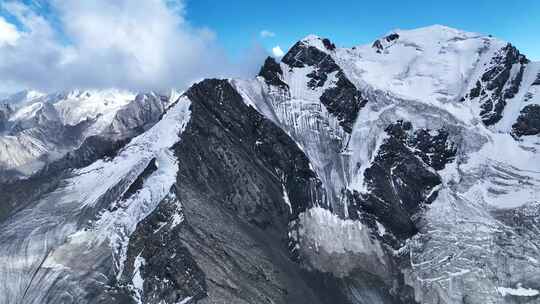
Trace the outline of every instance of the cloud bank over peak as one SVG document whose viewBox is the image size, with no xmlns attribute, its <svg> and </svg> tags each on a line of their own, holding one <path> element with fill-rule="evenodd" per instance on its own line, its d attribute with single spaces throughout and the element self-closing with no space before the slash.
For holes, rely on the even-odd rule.
<svg viewBox="0 0 540 304">
<path fill-rule="evenodd" d="M 286 54 L 285 53 L 281 48 L 280 46 L 274 46 L 276 47 L 272 48 L 272 52 L 275 57 L 282 57 Z"/>
<path fill-rule="evenodd" d="M 210 29 L 193 27 L 186 21 L 183 2 L 178 0 L 100 0 L 86 1 L 52 0 L 28 5 L 13 1 L 2 2 L 0 10 L 17 22 L 10 23 L 5 17 L 0 19 L 0 91 L 33 88 L 43 90 L 58 90 L 74 88 L 105 88 L 112 87 L 137 90 L 165 89 L 175 87 L 183 87 L 194 81 L 209 76 L 220 77 L 242 76 L 256 68 L 250 66 L 256 61 L 252 57 L 262 58 L 266 55 L 258 48 L 247 52 L 245 62 L 232 64 L 216 41 L 215 35 Z M 55 16 L 54 20 L 42 15 L 43 5 Z"/>
</svg>

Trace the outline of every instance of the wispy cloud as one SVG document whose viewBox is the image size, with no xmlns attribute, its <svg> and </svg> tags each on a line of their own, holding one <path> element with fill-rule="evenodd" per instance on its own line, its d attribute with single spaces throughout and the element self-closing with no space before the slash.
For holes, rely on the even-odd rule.
<svg viewBox="0 0 540 304">
<path fill-rule="evenodd" d="M 271 38 L 276 36 L 277 35 L 273 32 L 267 30 L 263 30 L 260 32 L 260 36 L 263 38 Z"/>
<path fill-rule="evenodd" d="M 20 36 L 19 32 L 18 31 L 15 26 L 7 22 L 4 18 L 0 17 L 0 45 L 6 44 L 13 45 L 17 41 Z"/>
<path fill-rule="evenodd" d="M 280 46 L 275 46 L 272 50 L 273 55 L 276 57 L 280 57 L 284 56 L 285 53 L 284 52 L 281 48 Z"/>
<path fill-rule="evenodd" d="M 116 1 L 102 0 L 84 1 L 54 0 L 47 3 L 54 14 L 55 20 L 44 17 L 36 6 L 28 6 L 18 1 L 1 1 L 0 8 L 18 22 L 18 28 L 0 17 L 0 91 L 15 88 L 32 88 L 44 90 L 55 90 L 76 87 L 114 87 L 140 90 L 182 87 L 195 80 L 210 76 L 217 77 L 239 76 L 249 68 L 230 63 L 222 48 L 216 43 L 215 34 L 209 29 L 192 27 L 185 19 L 184 3 L 180 0 L 120 0 Z"/>
</svg>

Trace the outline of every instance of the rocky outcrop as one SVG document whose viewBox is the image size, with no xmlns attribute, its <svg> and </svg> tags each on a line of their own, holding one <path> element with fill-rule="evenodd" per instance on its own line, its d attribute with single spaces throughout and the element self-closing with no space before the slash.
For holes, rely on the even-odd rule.
<svg viewBox="0 0 540 304">
<path fill-rule="evenodd" d="M 376 49 L 377 53 L 382 53 L 384 50 L 389 44 L 390 43 L 400 38 L 399 34 L 395 33 L 393 33 L 381 39 L 378 39 L 372 44 L 372 48 Z"/>
<path fill-rule="evenodd" d="M 395 33 L 393 33 L 385 37 L 386 41 L 389 42 L 399 39 L 399 34 Z"/>
<path fill-rule="evenodd" d="M 441 184 L 441 179 L 435 170 L 440 170 L 455 157 L 456 149 L 448 139 L 448 134 L 443 130 L 433 132 L 423 129 L 413 131 L 411 122 L 399 121 L 387 127 L 386 132 L 389 136 L 383 143 L 371 166 L 365 172 L 365 177 L 368 190 L 366 194 L 349 193 L 349 199 L 352 203 L 349 212 L 352 218 L 362 219 L 377 231 L 376 220 L 392 233 L 387 235 L 389 240 L 404 240 L 414 235 L 417 231 L 414 218 L 416 213 L 426 204 L 430 204 L 437 197 L 437 186 Z M 394 246 L 399 246 L 400 243 L 390 242 Z"/>
<path fill-rule="evenodd" d="M 335 44 L 328 39 L 327 38 L 323 38 L 325 39 L 322 39 L 322 42 L 326 49 L 330 51 L 334 51 L 336 48 Z"/>
<path fill-rule="evenodd" d="M 529 105 L 523 108 L 515 124 L 512 126 L 513 134 L 518 137 L 524 136 L 528 136 L 540 134 L 540 105 L 534 104 L 533 105 Z"/>
<path fill-rule="evenodd" d="M 324 69 L 332 69 L 337 67 L 331 58 L 330 55 L 320 50 L 316 47 L 308 44 L 303 41 L 300 41 L 296 43 L 282 59 L 282 62 L 286 64 L 291 67 L 302 68 L 308 66 L 320 66 Z M 314 39 L 320 39 L 319 37 Z"/>
<path fill-rule="evenodd" d="M 3 132 L 5 129 L 7 125 L 9 117 L 12 113 L 12 111 L 10 107 L 6 104 L 7 105 L 0 104 L 0 132 Z"/>
<path fill-rule="evenodd" d="M 362 94 L 346 76 L 342 69 L 339 67 L 330 54 L 324 52 L 316 47 L 301 41 L 294 45 L 281 61 L 292 68 L 312 67 L 314 70 L 306 75 L 310 80 L 306 86 L 311 89 L 327 87 L 320 98 L 321 103 L 339 120 L 340 124 L 347 133 L 351 133 L 353 124 L 358 116 L 360 109 L 364 107 L 367 101 Z M 332 46 L 329 41 L 322 40 L 323 45 L 330 50 L 334 50 L 336 46 Z M 328 86 L 327 82 L 332 77 L 336 79 Z"/>
<path fill-rule="evenodd" d="M 532 85 L 539 86 L 540 86 L 540 73 L 539 73 L 536 78 Z"/>
<path fill-rule="evenodd" d="M 423 161 L 435 170 L 443 170 L 448 163 L 452 162 L 455 158 L 457 151 L 456 145 L 449 140 L 449 133 L 443 129 L 431 131 L 426 129 L 420 129 L 415 131 L 413 136 L 410 137 L 408 141 L 408 146 L 414 150 L 415 155 L 419 156 Z"/>
<path fill-rule="evenodd" d="M 179 204 L 174 195 L 170 195 L 163 200 L 154 212 L 138 224 L 137 228 L 130 238 L 124 272 L 119 285 L 124 289 L 131 281 L 144 291 L 138 295 L 126 291 L 127 295 L 131 295 L 144 303 L 154 304 L 163 303 L 194 303 L 206 297 L 207 291 L 206 276 L 197 264 L 189 251 L 183 243 L 183 230 L 190 228 L 183 219 L 183 214 Z"/>
<path fill-rule="evenodd" d="M 522 81 L 525 68 L 529 60 L 510 44 L 508 44 L 503 48 L 493 57 L 489 63 L 490 67 L 482 74 L 481 79 L 476 82 L 475 86 L 468 95 L 471 98 L 475 98 L 480 97 L 480 106 L 481 110 L 480 115 L 484 124 L 488 126 L 497 123 L 502 117 L 502 113 L 506 105 L 508 99 L 513 98 L 518 91 Z M 512 73 L 514 65 L 520 66 L 516 74 Z"/>
<path fill-rule="evenodd" d="M 363 98 L 361 93 L 346 77 L 341 70 L 337 75 L 337 81 L 334 87 L 327 89 L 320 98 L 322 104 L 326 106 L 327 110 L 331 113 L 336 116 L 344 130 L 348 133 L 352 133 L 352 128 L 358 116 L 359 111 L 364 107 L 368 100 Z"/>
<path fill-rule="evenodd" d="M 372 45 L 372 47 L 376 49 L 379 54 L 384 48 L 384 47 L 380 40 L 376 40 Z"/>
<path fill-rule="evenodd" d="M 267 84 L 276 86 L 284 89 L 289 88 L 287 84 L 283 82 L 282 77 L 283 79 L 283 72 L 280 65 L 275 60 L 273 57 L 268 57 L 265 61 L 258 75 L 259 76 L 264 78 Z"/>
</svg>

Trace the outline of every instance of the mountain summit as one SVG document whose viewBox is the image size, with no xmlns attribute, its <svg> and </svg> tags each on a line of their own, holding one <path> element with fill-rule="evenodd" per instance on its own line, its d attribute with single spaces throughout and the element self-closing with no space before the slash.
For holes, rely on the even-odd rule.
<svg viewBox="0 0 540 304">
<path fill-rule="evenodd" d="M 110 99 L 102 94 L 51 100 L 39 98 L 17 108 L 10 103 L 0 110 L 0 149 L 19 151 L 43 146 L 43 154 L 33 155 L 21 163 L 0 159 L 10 166 L 0 187 L 0 303 L 403 303 L 538 303 L 540 299 L 539 227 L 540 215 L 540 63 L 529 60 L 512 45 L 495 38 L 437 25 L 413 30 L 395 30 L 367 45 L 343 49 L 328 39 L 311 35 L 297 42 L 280 61 L 268 57 L 255 79 L 203 80 L 182 93 L 164 97 L 153 93 Z M 46 157 L 54 149 L 36 143 L 36 138 L 50 141 L 50 128 L 73 139 L 67 144 L 53 144 L 56 157 Z M 80 108 L 88 109 L 82 119 L 65 119 Z M 22 171 L 23 164 L 40 160 L 39 169 Z"/>
</svg>

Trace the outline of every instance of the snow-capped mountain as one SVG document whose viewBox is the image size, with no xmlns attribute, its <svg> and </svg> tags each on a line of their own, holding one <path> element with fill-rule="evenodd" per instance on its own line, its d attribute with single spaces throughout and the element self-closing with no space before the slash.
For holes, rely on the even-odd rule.
<svg viewBox="0 0 540 304">
<path fill-rule="evenodd" d="M 32 90 L 24 90 L 17 93 L 5 96 L 2 96 L 2 103 L 5 104 L 15 105 L 26 104 L 31 103 L 38 100 L 38 99 L 43 98 L 46 94 L 43 93 L 38 91 Z"/>
<path fill-rule="evenodd" d="M 156 122 L 172 101 L 168 96 L 160 96 L 153 93 L 136 95 L 130 92 L 115 90 L 75 90 L 67 92 L 44 94 L 34 91 L 27 90 L 13 95 L 0 101 L 0 165 L 8 174 L 0 174 L 5 179 L 16 177 L 26 177 L 34 173 L 45 165 L 63 156 L 70 151 L 79 147 L 89 137 L 100 136 L 116 140 L 128 138 L 140 133 Z"/>
<path fill-rule="evenodd" d="M 42 132 L 55 123 L 61 129 L 77 127 L 76 141 L 36 174 L 0 184 L 0 303 L 525 303 L 540 303 L 540 226 L 540 63 L 530 61 L 510 44 L 489 36 L 438 26 L 410 30 L 395 30 L 367 45 L 341 49 L 327 39 L 311 35 L 297 42 L 279 62 L 268 57 L 256 79 L 205 80 L 192 86 L 185 93 L 167 98 L 152 94 L 140 95 L 77 93 L 56 97 L 42 96 L 30 102 L 8 103 L 0 110 L 0 129 L 6 141 L 21 133 Z M 23 151 L 35 145 L 21 141 L 0 143 L 0 149 Z M 43 153 L 57 150 L 43 145 Z"/>
</svg>

